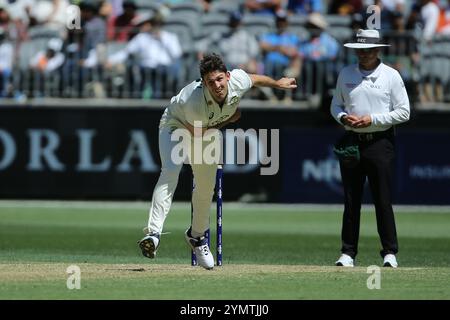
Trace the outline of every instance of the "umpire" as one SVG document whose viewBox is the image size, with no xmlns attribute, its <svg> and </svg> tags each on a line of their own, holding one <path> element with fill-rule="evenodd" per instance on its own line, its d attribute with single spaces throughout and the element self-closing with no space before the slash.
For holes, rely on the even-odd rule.
<svg viewBox="0 0 450 320">
<path fill-rule="evenodd" d="M 364 184 L 367 176 L 375 207 L 378 233 L 381 239 L 383 263 L 385 267 L 398 267 L 396 256 L 398 250 L 398 246 L 395 222 L 391 201 L 392 180 L 394 171 L 394 125 L 405 122 L 409 119 L 410 111 L 409 101 L 405 86 L 399 73 L 394 69 L 382 63 L 379 58 L 380 48 L 389 45 L 380 43 L 380 38 L 378 30 L 363 30 L 359 29 L 354 42 L 343 46 L 354 49 L 358 60 L 358 64 L 349 65 L 342 69 L 339 75 L 336 88 L 331 105 L 331 114 L 339 124 L 343 125 L 346 130 L 345 134 L 335 146 L 335 152 L 339 159 L 341 173 L 345 196 L 345 206 L 343 215 L 341 256 L 336 262 L 336 266 L 353 267 L 355 258 L 358 252 L 361 206 Z"/>
</svg>

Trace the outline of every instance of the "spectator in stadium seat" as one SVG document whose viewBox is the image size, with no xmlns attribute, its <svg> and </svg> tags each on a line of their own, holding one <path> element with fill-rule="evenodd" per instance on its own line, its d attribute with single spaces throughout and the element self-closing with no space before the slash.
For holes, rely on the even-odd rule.
<svg viewBox="0 0 450 320">
<path fill-rule="evenodd" d="M 99 5 L 91 0 L 85 0 L 79 4 L 81 15 L 82 30 L 81 49 L 81 56 L 83 60 L 88 57 L 90 50 L 95 50 L 99 44 L 104 44 L 106 41 L 106 24 L 104 20 L 99 16 Z"/>
<path fill-rule="evenodd" d="M 220 53 L 226 65 L 230 69 L 241 69 L 249 73 L 260 73 L 262 66 L 258 61 L 261 52 L 258 42 L 255 36 L 242 27 L 242 15 L 238 10 L 229 14 L 229 25 L 230 31 L 222 34 L 213 34 L 205 40 L 200 42 L 198 47 L 199 53 L 199 59 L 201 60 L 206 52 L 210 53 L 216 50 Z M 249 94 L 251 96 L 258 96 L 261 92 L 268 98 L 273 97 L 273 94 L 269 88 L 255 88 L 250 89 Z"/>
<path fill-rule="evenodd" d="M 258 63 L 257 59 L 260 53 L 259 45 L 255 36 L 249 33 L 248 31 L 241 27 L 242 15 L 239 11 L 230 13 L 229 22 L 230 31 L 223 34 L 214 34 L 209 37 L 200 43 L 198 48 L 200 53 L 199 59 L 203 59 L 203 53 L 211 51 L 211 48 L 218 48 L 221 56 L 229 69 L 233 69 L 238 68 L 250 73 L 257 73 L 258 69 Z"/>
<path fill-rule="evenodd" d="M 31 7 L 33 3 L 33 0 L 17 0 L 10 3 L 8 1 L 4 1 L 2 5 L 8 14 L 10 21 L 14 24 L 17 31 L 17 35 L 16 39 L 20 41 L 27 39 L 28 35 L 27 29 L 30 23 L 31 18 L 30 15 Z M 9 37 L 12 38 L 12 34 L 10 32 Z"/>
<path fill-rule="evenodd" d="M 328 24 L 323 16 L 319 13 L 313 13 L 308 16 L 308 21 L 306 26 L 311 36 L 307 41 L 301 43 L 299 48 L 301 59 L 315 61 L 334 60 L 339 52 L 339 42 L 331 36 L 326 30 L 328 28 Z"/>
<path fill-rule="evenodd" d="M 405 0 L 378 0 L 381 2 L 385 9 L 386 9 L 392 12 L 399 12 L 403 14 L 405 11 Z"/>
<path fill-rule="evenodd" d="M 354 32 L 365 27 L 365 23 L 364 16 L 360 13 L 354 13 L 352 16 L 350 27 Z"/>
<path fill-rule="evenodd" d="M 0 97 L 7 97 L 9 94 L 10 78 L 13 66 L 14 52 L 12 44 L 6 41 L 6 33 L 4 29 L 0 27 Z"/>
<path fill-rule="evenodd" d="M 447 0 L 447 4 L 440 9 L 440 15 L 437 32 L 440 34 L 446 35 L 450 35 L 450 0 Z"/>
<path fill-rule="evenodd" d="M 322 14 L 318 13 L 311 13 L 308 17 L 306 26 L 310 34 L 310 38 L 300 43 L 299 48 L 299 52 L 301 64 L 300 69 L 303 73 L 307 63 L 310 71 L 307 75 L 308 79 L 311 84 L 312 91 L 308 93 L 311 107 L 319 107 L 321 100 L 327 95 L 329 90 L 334 87 L 334 75 L 338 74 L 337 66 L 334 62 L 339 52 L 339 43 L 327 32 L 328 24 Z"/>
<path fill-rule="evenodd" d="M 211 3 L 214 1 L 221 1 L 219 0 L 196 0 L 196 2 L 200 4 L 203 8 L 203 11 L 206 13 L 210 11 Z"/>
<path fill-rule="evenodd" d="M 352 15 L 356 13 L 361 13 L 363 9 L 363 5 L 362 0 L 332 0 L 329 5 L 328 13 L 330 14 L 345 15 Z"/>
<path fill-rule="evenodd" d="M 439 20 L 440 11 L 438 6 L 433 0 L 417 0 L 412 7 L 407 21 L 406 28 L 413 31 L 420 30 L 423 36 L 419 39 L 418 64 L 420 66 L 426 65 L 430 60 L 430 53 L 433 47 L 433 39 L 437 31 Z M 437 100 L 442 100 L 442 85 L 437 81 L 434 85 L 432 80 L 433 74 L 427 69 L 423 68 L 420 80 L 422 89 L 419 96 L 421 102 L 425 103 L 434 102 Z"/>
<path fill-rule="evenodd" d="M 114 65 L 123 64 L 131 56 L 135 57 L 139 59 L 139 64 L 144 81 L 141 82 L 141 90 L 151 90 L 153 98 L 161 98 L 171 94 L 168 90 L 170 86 L 174 86 L 174 83 L 178 77 L 180 70 L 182 51 L 180 42 L 177 35 L 162 29 L 163 23 L 163 16 L 158 13 L 150 13 L 137 16 L 133 22 L 139 29 L 139 33 L 127 44 L 126 48 L 108 57 L 107 67 L 110 68 Z"/>
<path fill-rule="evenodd" d="M 287 11 L 291 14 L 307 15 L 314 12 L 323 13 L 324 11 L 322 0 L 289 0 L 287 6 Z"/>
<path fill-rule="evenodd" d="M 392 32 L 384 34 L 384 39 L 387 42 L 392 44 L 384 54 L 384 59 L 385 63 L 398 71 L 404 81 L 407 90 L 412 101 L 416 101 L 418 90 L 418 82 L 419 76 L 418 72 L 419 68 L 418 64 L 419 58 L 417 38 L 411 33 L 406 31 L 403 15 L 398 11 L 392 13 Z"/>
<path fill-rule="evenodd" d="M 103 5 L 107 7 L 107 9 L 105 10 L 109 11 L 109 16 L 114 17 L 116 17 L 122 14 L 123 14 L 123 3 L 127 0 L 107 0 L 107 2 Z"/>
<path fill-rule="evenodd" d="M 300 68 L 300 57 L 298 52 L 299 38 L 293 33 L 287 31 L 288 25 L 288 21 L 286 12 L 279 12 L 276 16 L 276 31 L 272 33 L 262 34 L 260 41 L 260 45 L 264 58 L 264 72 L 272 77 L 277 78 L 284 76 L 286 76 L 294 78 L 298 76 Z M 275 93 L 279 99 L 284 97 L 284 91 L 276 90 Z"/>
<path fill-rule="evenodd" d="M 411 61 L 406 64 L 409 65 L 418 58 L 412 56 L 417 54 L 417 39 L 413 34 L 408 32 L 405 28 L 404 18 L 401 12 L 397 11 L 392 13 L 392 32 L 384 34 L 384 39 L 388 42 L 392 44 L 385 53 L 385 59 L 388 63 L 391 57 L 400 58 L 406 58 Z M 406 83 L 411 76 L 410 74 L 413 68 L 412 66 L 405 69 L 406 65 L 404 65 L 395 63 L 391 66 L 401 73 L 400 74 Z"/>
<path fill-rule="evenodd" d="M 10 21 L 10 17 L 5 5 L 1 3 L 0 4 L 0 27 L 4 27 L 8 25 Z"/>
<path fill-rule="evenodd" d="M 92 80 L 93 75 L 91 67 L 98 65 L 98 60 L 103 59 L 99 53 L 104 52 L 106 40 L 106 22 L 99 16 L 99 10 L 101 3 L 93 0 L 83 0 L 79 5 L 81 16 L 81 29 L 75 28 L 68 30 L 65 47 L 65 60 L 62 73 L 63 77 L 63 96 L 67 92 L 71 92 L 69 96 L 84 96 L 87 86 Z"/>
<path fill-rule="evenodd" d="M 6 39 L 13 41 L 17 40 L 19 36 L 19 32 L 15 23 L 13 22 L 5 5 L 1 4 L 0 5 L 0 27 L 4 29 Z"/>
<path fill-rule="evenodd" d="M 171 6 L 180 4 L 188 2 L 192 2 L 192 0 L 159 0 L 159 2 L 169 7 Z M 205 12 L 208 11 L 209 7 L 209 5 L 212 0 L 196 0 L 194 1 L 200 4 L 204 7 Z M 215 0 L 217 1 L 219 0 Z"/>
<path fill-rule="evenodd" d="M 7 8 L 12 19 L 20 29 L 24 28 L 28 28 L 36 26 L 45 26 L 45 27 L 60 31 L 62 35 L 64 35 L 67 18 L 67 9 L 69 5 L 69 0 L 13 0 L 15 1 L 7 0 L 8 5 Z M 21 38 L 25 38 L 26 33 L 20 36 Z"/>
<path fill-rule="evenodd" d="M 35 24 L 40 25 L 44 25 L 50 28 L 61 30 L 61 28 L 65 28 L 67 20 L 67 9 L 70 4 L 68 0 L 42 0 L 32 4 L 30 11 L 30 14 Z"/>
<path fill-rule="evenodd" d="M 259 14 L 270 15 L 275 16 L 278 12 L 283 11 L 283 0 L 246 0 L 244 4 L 245 9 L 249 12 L 253 14 Z"/>
<path fill-rule="evenodd" d="M 112 17 L 108 20 L 108 31 L 107 29 L 108 37 L 108 41 L 128 42 L 135 34 L 135 26 L 132 22 L 136 15 L 136 11 L 137 7 L 134 1 L 128 0 L 123 3 L 123 12 L 120 16 Z"/>
<path fill-rule="evenodd" d="M 405 0 L 376 0 L 371 3 L 366 4 L 372 4 L 378 6 L 381 10 L 381 15 L 380 17 L 381 21 L 380 30 L 392 30 L 394 26 L 393 25 L 394 21 L 393 20 L 400 15 L 403 15 L 404 12 Z"/>
<path fill-rule="evenodd" d="M 427 43 L 431 43 L 432 39 L 435 34 L 437 30 L 439 19 L 440 11 L 438 5 L 432 0 L 419 0 L 413 4 L 407 23 L 407 28 L 412 30 L 418 27 L 422 30 L 422 37 Z"/>
<path fill-rule="evenodd" d="M 42 96 L 47 93 L 45 89 L 47 85 L 52 83 L 53 76 L 57 74 L 56 73 L 63 65 L 65 57 L 62 51 L 63 43 L 62 39 L 57 38 L 53 38 L 49 40 L 49 41 L 45 50 L 40 51 L 34 56 L 32 58 L 30 62 L 30 68 L 36 72 L 30 74 L 33 77 L 37 77 L 38 81 L 33 81 L 36 83 L 36 87 L 34 89 L 34 96 Z M 60 89 L 58 88 L 51 88 L 54 89 Z"/>
<path fill-rule="evenodd" d="M 62 66 L 64 62 L 64 55 L 61 51 L 63 45 L 63 41 L 57 38 L 53 38 L 49 40 L 46 50 L 37 52 L 36 56 L 33 56 L 30 62 L 30 67 L 35 70 L 39 72 L 46 73 L 50 73 L 56 70 Z"/>
</svg>

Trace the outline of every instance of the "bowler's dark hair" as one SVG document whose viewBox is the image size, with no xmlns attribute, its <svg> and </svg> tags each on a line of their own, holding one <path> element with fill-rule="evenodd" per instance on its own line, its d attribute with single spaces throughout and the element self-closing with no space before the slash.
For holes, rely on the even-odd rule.
<svg viewBox="0 0 450 320">
<path fill-rule="evenodd" d="M 204 78 L 205 75 L 209 73 L 214 71 L 227 72 L 227 69 L 222 59 L 218 54 L 214 53 L 209 53 L 211 54 L 206 54 L 200 62 L 199 66 L 200 72 L 201 77 Z"/>
</svg>

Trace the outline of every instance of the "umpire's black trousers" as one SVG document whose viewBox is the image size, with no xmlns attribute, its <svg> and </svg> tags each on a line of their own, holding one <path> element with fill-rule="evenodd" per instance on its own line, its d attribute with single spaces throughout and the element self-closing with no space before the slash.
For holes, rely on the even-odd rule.
<svg viewBox="0 0 450 320">
<path fill-rule="evenodd" d="M 341 162 L 340 165 L 345 197 L 345 204 L 341 237 L 342 237 L 342 247 L 341 252 L 349 255 L 354 258 L 357 254 L 360 225 L 361 204 L 362 200 L 364 185 L 367 177 L 375 207 L 378 233 L 381 239 L 382 249 L 380 253 L 383 258 L 388 253 L 395 254 L 398 252 L 398 246 L 396 228 L 391 199 L 392 180 L 394 169 L 394 132 L 392 128 L 382 133 L 374 134 L 366 134 L 348 133 L 359 146 L 360 152 L 360 162 L 354 167 L 348 167 Z"/>
</svg>

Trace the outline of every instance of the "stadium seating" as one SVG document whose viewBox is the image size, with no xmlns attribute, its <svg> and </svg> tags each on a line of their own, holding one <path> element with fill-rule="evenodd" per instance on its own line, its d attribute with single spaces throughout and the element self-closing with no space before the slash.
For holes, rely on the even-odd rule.
<svg viewBox="0 0 450 320">
<path fill-rule="evenodd" d="M 200 3 L 196 2 L 184 2 L 169 6 L 172 15 L 173 14 L 182 14 L 186 16 L 192 15 L 198 17 L 203 14 L 204 10 Z"/>
<path fill-rule="evenodd" d="M 327 32 L 337 40 L 341 43 L 345 43 L 353 38 L 354 34 L 353 30 L 349 27 L 334 26 L 327 29 Z"/>
<path fill-rule="evenodd" d="M 161 4 L 154 1 L 144 0 L 134 0 L 135 3 L 139 11 L 140 10 L 146 10 L 157 11 L 161 8 Z"/>
<path fill-rule="evenodd" d="M 165 18 L 164 29 L 173 32 L 178 35 L 183 51 L 180 84 L 190 81 L 198 72 L 198 53 L 205 38 L 215 33 L 219 39 L 220 35 L 229 31 L 229 14 L 237 10 L 242 13 L 242 27 L 257 37 L 264 33 L 275 31 L 275 18 L 269 15 L 252 14 L 243 7 L 244 0 L 216 0 L 211 2 L 208 13 L 197 0 L 183 1 L 169 0 L 163 1 L 135 0 L 138 14 L 158 11 L 165 8 L 162 12 Z M 428 84 L 441 84 L 445 100 L 450 102 L 450 37 L 436 36 L 430 45 L 420 42 L 420 34 L 415 34 L 411 31 L 399 32 L 382 30 L 384 41 L 392 45 L 383 49 L 383 53 L 388 63 L 397 62 L 397 67 L 404 67 L 405 82 L 410 81 L 415 82 L 420 91 Z M 70 73 L 58 78 L 53 76 L 52 81 L 61 81 L 60 85 L 50 84 L 52 88 L 60 87 L 61 96 L 74 97 L 84 90 L 78 78 L 87 76 L 86 81 L 94 80 L 104 84 L 108 89 L 112 96 L 141 98 L 140 88 L 134 86 L 132 79 L 139 79 L 139 75 L 135 75 L 138 64 L 137 59 L 128 59 L 124 77 L 120 77 L 114 72 L 100 70 L 102 66 L 91 68 L 86 74 L 77 59 L 80 59 L 78 49 L 69 53 L 70 47 L 64 46 L 63 51 L 71 62 Z M 43 87 L 36 82 L 41 80 L 41 75 L 36 76 L 28 70 L 31 57 L 38 51 L 44 49 L 49 39 L 57 37 L 64 38 L 66 30 L 59 30 L 43 25 L 30 27 L 27 31 L 27 40 L 17 44 L 19 48 L 12 77 L 13 86 L 32 96 L 38 86 Z M 334 81 L 337 72 L 345 65 L 357 61 L 352 50 L 342 47 L 333 66 L 306 63 L 304 67 L 305 71 L 300 82 L 304 84 L 296 91 L 294 99 L 302 100 L 325 89 L 322 84 L 328 85 Z M 353 38 L 352 17 L 332 14 L 323 14 L 329 26 L 327 32 L 342 44 Z M 293 14 L 288 16 L 288 31 L 294 33 L 303 41 L 310 40 L 310 31 L 307 27 L 308 15 Z M 124 47 L 125 43 L 107 42 L 106 49 L 108 55 Z M 420 58 L 418 65 L 411 59 L 412 53 L 417 53 Z M 44 94 L 58 95 L 55 90 L 45 90 Z M 214 44 L 210 44 L 209 51 L 215 51 Z M 73 46 L 78 42 L 71 40 Z M 315 84 L 310 79 L 313 75 Z"/>
<path fill-rule="evenodd" d="M 352 22 L 352 17 L 349 15 L 336 15 L 328 14 L 330 15 L 325 15 L 324 17 L 326 21 L 329 25 L 330 27 L 334 27 L 338 26 L 343 27 L 350 27 Z"/>
<path fill-rule="evenodd" d="M 28 35 L 30 39 L 35 39 L 48 38 L 46 39 L 55 38 L 60 38 L 62 35 L 59 29 L 52 28 L 45 26 L 35 26 L 28 29 Z"/>
<path fill-rule="evenodd" d="M 242 1 L 238 1 L 234 0 L 236 1 L 213 1 L 210 6 L 210 13 L 219 13 L 223 15 L 227 15 L 232 12 L 236 11 L 240 11 L 241 9 Z"/>
<path fill-rule="evenodd" d="M 219 13 L 209 13 L 201 17 L 201 29 L 200 36 L 203 37 L 215 33 L 225 33 L 229 31 L 229 24 L 228 26 L 229 19 L 227 16 Z"/>
<path fill-rule="evenodd" d="M 267 15 L 249 14 L 248 13 L 243 16 L 242 24 L 245 29 L 256 36 L 272 31 L 275 27 L 275 22 L 273 17 Z"/>
<path fill-rule="evenodd" d="M 163 28 L 176 34 L 179 39 L 184 53 L 191 53 L 194 49 L 194 40 L 198 35 L 200 31 L 200 27 L 198 21 L 199 20 L 183 20 L 178 17 L 180 16 L 171 16 L 165 21 Z"/>
</svg>

